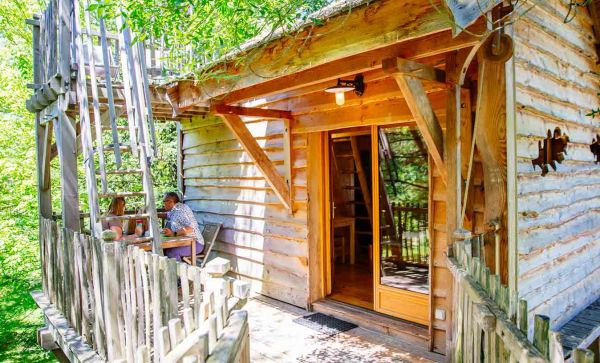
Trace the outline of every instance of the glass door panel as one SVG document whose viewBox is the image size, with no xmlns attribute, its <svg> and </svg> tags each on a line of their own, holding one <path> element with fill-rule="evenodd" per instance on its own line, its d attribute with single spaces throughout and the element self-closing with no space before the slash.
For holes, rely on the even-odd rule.
<svg viewBox="0 0 600 363">
<path fill-rule="evenodd" d="M 429 189 L 429 160 L 427 149 L 417 128 L 406 126 L 377 128 L 373 148 L 373 163 L 378 165 L 374 169 L 373 182 L 379 192 L 374 204 L 376 204 L 378 233 L 375 251 L 376 255 L 374 270 L 376 281 L 376 309 L 380 311 L 422 324 L 427 324 L 429 315 L 429 220 L 428 211 Z"/>
</svg>

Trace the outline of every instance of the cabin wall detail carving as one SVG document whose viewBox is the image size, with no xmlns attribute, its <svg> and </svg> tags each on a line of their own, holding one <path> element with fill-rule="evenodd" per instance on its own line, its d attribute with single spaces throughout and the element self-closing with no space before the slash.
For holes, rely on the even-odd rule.
<svg viewBox="0 0 600 363">
<path fill-rule="evenodd" d="M 200 224 L 207 222 L 222 223 L 223 227 L 217 238 L 213 252 L 231 261 L 233 273 L 238 277 L 252 282 L 253 291 L 302 307 L 306 307 L 308 298 L 308 243 L 306 171 L 306 135 L 294 135 L 292 141 L 292 189 L 295 211 L 291 215 L 273 191 L 253 161 L 220 118 L 216 116 L 205 116 L 181 122 L 183 137 L 182 143 L 184 192 L 184 202 L 192 208 Z M 284 160 L 284 120 L 244 118 L 248 129 L 273 163 L 281 175 L 285 175 Z"/>
<path fill-rule="evenodd" d="M 553 0 L 539 3 L 539 5 L 514 25 L 515 41 L 515 62 L 517 126 L 518 192 L 518 296 L 528 301 L 530 321 L 536 313 L 550 316 L 552 328 L 559 327 L 600 296 L 600 172 L 588 145 L 600 128 L 598 121 L 586 116 L 590 109 L 600 106 L 600 99 L 597 95 L 600 85 L 591 18 L 587 11 L 580 11 L 571 23 L 563 24 L 568 9 L 564 2 Z M 538 156 L 538 142 L 544 139 L 548 130 L 559 126 L 563 133 L 569 135 L 570 140 L 567 158 L 545 177 L 532 167 L 531 161 Z M 529 321 L 529 337 L 532 333 L 533 322 Z"/>
</svg>

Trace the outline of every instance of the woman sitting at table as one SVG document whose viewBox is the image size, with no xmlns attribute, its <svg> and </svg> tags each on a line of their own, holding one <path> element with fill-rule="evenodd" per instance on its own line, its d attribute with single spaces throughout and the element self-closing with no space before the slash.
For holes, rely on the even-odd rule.
<svg viewBox="0 0 600 363">
<path fill-rule="evenodd" d="M 125 215 L 125 199 L 122 197 L 116 197 L 111 200 L 108 209 L 104 216 L 113 217 L 117 217 Z M 115 241 L 121 239 L 123 235 L 123 226 L 121 218 L 114 218 L 116 219 L 104 220 L 102 222 L 102 230 L 110 230 L 116 233 Z"/>
<path fill-rule="evenodd" d="M 143 227 L 138 231 L 130 235 L 125 235 L 123 228 L 123 220 L 120 218 L 114 218 L 116 219 L 104 220 L 102 222 L 102 230 L 110 230 L 116 233 L 116 237 L 115 240 L 134 240 L 142 235 L 144 231 Z M 116 197 L 111 200 L 108 209 L 104 216 L 115 217 L 125 216 L 125 209 L 126 203 L 124 197 Z M 133 227 L 127 226 L 126 230 L 132 231 Z M 130 220 L 130 222 L 134 220 Z"/>
<path fill-rule="evenodd" d="M 196 249 L 197 253 L 202 252 L 204 245 L 204 241 L 199 229 L 198 224 L 192 210 L 186 205 L 180 202 L 178 194 L 174 192 L 165 193 L 163 200 L 164 207 L 167 212 L 167 228 L 162 229 L 165 236 L 185 236 L 194 238 L 196 241 Z M 171 258 L 175 258 L 180 262 L 182 257 L 191 255 L 191 246 L 184 246 L 167 249 L 165 251 L 165 255 Z"/>
</svg>

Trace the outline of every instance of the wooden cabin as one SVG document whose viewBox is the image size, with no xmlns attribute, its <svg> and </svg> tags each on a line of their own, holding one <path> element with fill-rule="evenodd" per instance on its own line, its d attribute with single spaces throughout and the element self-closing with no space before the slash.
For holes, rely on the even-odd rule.
<svg viewBox="0 0 600 363">
<path fill-rule="evenodd" d="M 251 41 L 242 47 L 246 62 L 224 61 L 215 67 L 234 77 L 200 82 L 185 80 L 158 87 L 148 86 L 148 109 L 179 124 L 179 183 L 185 204 L 192 208 L 200 224 L 222 224 L 213 253 L 230 261 L 234 277 L 251 283 L 253 292 L 310 310 L 318 311 L 390 334 L 402 336 L 456 361 L 557 361 L 572 358 L 577 361 L 598 355 L 600 280 L 600 168 L 597 149 L 600 122 L 587 114 L 600 106 L 600 44 L 600 1 L 592 1 L 583 8 L 557 0 L 539 2 L 527 12 L 523 4 L 488 0 L 489 12 L 482 16 L 475 0 L 463 9 L 453 1 L 339 1 L 314 15 L 320 23 L 300 24 L 291 37 L 282 33 L 267 42 Z M 511 11 L 524 13 L 513 22 L 501 23 Z M 41 139 L 45 128 L 37 126 Z"/>
</svg>

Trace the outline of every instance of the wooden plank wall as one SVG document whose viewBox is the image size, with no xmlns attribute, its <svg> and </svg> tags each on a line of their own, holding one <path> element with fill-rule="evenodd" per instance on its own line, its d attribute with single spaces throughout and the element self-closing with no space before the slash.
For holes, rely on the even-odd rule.
<svg viewBox="0 0 600 363">
<path fill-rule="evenodd" d="M 600 133 L 600 121 L 585 116 L 591 108 L 600 106 L 600 100 L 596 93 L 600 90 L 598 71 L 591 20 L 586 10 L 580 9 L 572 23 L 562 24 L 568 9 L 561 0 L 551 0 L 542 2 L 514 25 L 515 37 L 518 179 L 518 289 L 520 297 L 528 300 L 531 336 L 533 314 L 544 314 L 550 316 L 553 329 L 557 328 L 600 295 L 600 165 L 594 165 L 589 146 L 595 134 Z M 549 130 L 557 126 L 570 137 L 567 159 L 545 177 L 541 177 L 539 168 L 533 171 L 531 160 L 538 156 L 538 143 Z"/>
<path fill-rule="evenodd" d="M 189 121 L 182 121 L 182 132 L 183 172 L 185 191 L 184 202 L 193 209 L 200 224 L 205 222 L 222 223 L 223 227 L 217 239 L 214 251 L 231 260 L 233 269 L 239 278 L 250 280 L 255 291 L 298 306 L 306 307 L 308 296 L 308 245 L 306 171 L 306 135 L 293 136 L 293 189 L 295 213 L 290 215 L 280 202 L 248 155 L 218 117 L 195 117 Z M 283 120 L 270 120 L 246 119 L 248 128 L 282 175 L 284 174 L 283 157 Z"/>
</svg>

